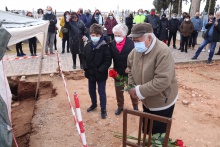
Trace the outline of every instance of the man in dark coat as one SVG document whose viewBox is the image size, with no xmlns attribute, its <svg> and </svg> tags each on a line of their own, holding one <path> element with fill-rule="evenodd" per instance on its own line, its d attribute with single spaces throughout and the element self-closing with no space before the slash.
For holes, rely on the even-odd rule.
<svg viewBox="0 0 220 147">
<path fill-rule="evenodd" d="M 83 69 L 83 57 L 84 47 L 84 43 L 86 40 L 86 29 L 84 24 L 79 18 L 76 12 L 71 12 L 71 18 L 70 16 L 69 22 L 65 23 L 65 28 L 68 28 L 69 30 L 69 36 L 70 50 L 72 54 L 73 62 L 73 69 L 76 69 L 76 55 L 79 54 L 80 64 L 80 68 Z"/>
<path fill-rule="evenodd" d="M 131 32 L 131 28 L 133 27 L 133 13 L 130 13 L 128 17 L 127 18 L 126 16 L 125 23 L 128 28 L 128 34 L 127 34 L 128 36 Z"/>
<path fill-rule="evenodd" d="M 85 25 L 87 21 L 85 14 L 84 16 L 83 12 L 83 9 L 81 8 L 79 8 L 78 12 L 79 10 L 79 12 L 78 16 L 80 20 L 84 22 Z"/>
<path fill-rule="evenodd" d="M 48 53 L 48 44 L 50 44 L 50 54 L 54 54 L 53 52 L 53 48 L 56 32 L 56 26 L 57 20 L 55 15 L 53 14 L 52 13 L 52 7 L 48 6 L 47 9 L 47 13 L 43 16 L 43 20 L 48 20 L 50 22 L 48 30 L 47 39 L 47 41 L 45 51 L 47 55 Z"/>
<path fill-rule="evenodd" d="M 197 59 L 197 58 L 201 52 L 204 47 L 209 43 L 211 43 L 211 47 L 208 60 L 207 59 L 207 64 L 210 64 L 212 60 L 213 55 L 215 51 L 217 41 L 218 42 L 219 42 L 220 30 L 220 12 L 217 12 L 216 14 L 216 18 L 210 19 L 209 18 L 208 22 L 205 27 L 207 30 L 205 34 L 203 42 L 201 44 L 195 54 L 194 57 L 190 58 L 193 60 Z M 209 17 L 215 15 L 212 13 L 213 12 L 209 13 Z"/>
<path fill-rule="evenodd" d="M 170 46 L 170 42 L 173 37 L 173 48 L 176 49 L 176 37 L 177 33 L 179 26 L 178 28 L 179 22 L 179 20 L 177 18 L 177 14 L 174 13 L 172 19 L 169 20 L 169 24 L 168 28 L 169 32 L 168 42 L 168 46 Z"/>
<path fill-rule="evenodd" d="M 168 38 L 168 19 L 167 19 L 165 14 L 163 14 L 161 20 L 160 19 L 160 24 L 158 29 L 158 33 L 159 39 L 165 43 L 166 45 Z"/>
<path fill-rule="evenodd" d="M 153 31 L 156 37 L 158 37 L 158 29 L 160 24 L 160 20 L 159 15 L 158 17 L 155 13 L 155 9 L 151 9 L 151 14 L 146 16 L 146 20 L 145 21 L 146 23 L 150 23 L 152 25 L 153 29 Z"/>
</svg>

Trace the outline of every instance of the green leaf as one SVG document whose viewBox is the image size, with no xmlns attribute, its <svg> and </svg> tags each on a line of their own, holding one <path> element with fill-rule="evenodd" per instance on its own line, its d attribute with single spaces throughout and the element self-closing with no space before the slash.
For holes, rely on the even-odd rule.
<svg viewBox="0 0 220 147">
<path fill-rule="evenodd" d="M 161 136 L 161 138 L 165 138 L 166 133 L 162 133 Z"/>
<path fill-rule="evenodd" d="M 159 145 L 163 144 L 158 140 L 156 140 L 153 142 Z"/>
<path fill-rule="evenodd" d="M 115 86 L 120 86 L 120 84 L 121 83 L 117 82 L 116 81 Z"/>
<path fill-rule="evenodd" d="M 152 136 L 152 137 L 156 139 L 158 139 L 160 135 L 160 133 L 157 133 Z"/>
</svg>

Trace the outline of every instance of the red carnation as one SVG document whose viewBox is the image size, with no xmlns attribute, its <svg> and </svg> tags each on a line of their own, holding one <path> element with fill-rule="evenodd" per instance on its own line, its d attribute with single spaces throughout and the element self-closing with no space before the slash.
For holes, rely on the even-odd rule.
<svg viewBox="0 0 220 147">
<path fill-rule="evenodd" d="M 118 75 L 118 73 L 113 69 L 109 71 L 109 76 L 115 79 Z"/>
<path fill-rule="evenodd" d="M 182 140 L 177 139 L 176 141 L 176 145 L 180 147 L 184 147 L 183 144 L 184 144 Z"/>
</svg>

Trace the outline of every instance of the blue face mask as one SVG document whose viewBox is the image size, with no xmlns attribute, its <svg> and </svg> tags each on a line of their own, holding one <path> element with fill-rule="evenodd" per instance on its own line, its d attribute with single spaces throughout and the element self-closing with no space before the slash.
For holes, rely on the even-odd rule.
<svg viewBox="0 0 220 147">
<path fill-rule="evenodd" d="M 51 11 L 47 11 L 48 14 L 51 14 Z"/>
<path fill-rule="evenodd" d="M 137 42 L 135 43 L 134 44 L 135 48 L 137 52 L 142 53 L 146 51 L 147 51 L 147 49 L 144 42 Z"/>
<path fill-rule="evenodd" d="M 91 35 L 91 38 L 92 42 L 97 43 L 100 39 L 100 37 L 92 37 Z"/>
</svg>

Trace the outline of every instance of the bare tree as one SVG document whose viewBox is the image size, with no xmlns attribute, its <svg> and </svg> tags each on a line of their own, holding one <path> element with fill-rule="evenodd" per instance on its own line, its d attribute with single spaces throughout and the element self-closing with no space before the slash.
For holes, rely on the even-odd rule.
<svg viewBox="0 0 220 147">
<path fill-rule="evenodd" d="M 191 2 L 190 15 L 191 17 L 195 15 L 195 13 L 200 11 L 200 6 L 201 0 L 192 0 Z"/>
<path fill-rule="evenodd" d="M 182 9 L 182 0 L 179 0 L 178 9 L 178 17 L 181 17 Z"/>
</svg>

